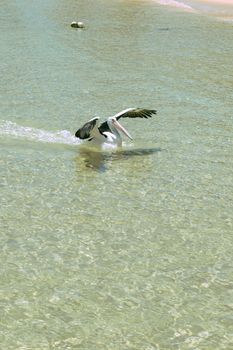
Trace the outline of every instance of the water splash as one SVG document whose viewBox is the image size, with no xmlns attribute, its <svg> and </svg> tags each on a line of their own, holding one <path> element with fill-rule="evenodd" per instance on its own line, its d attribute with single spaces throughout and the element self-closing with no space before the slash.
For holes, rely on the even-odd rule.
<svg viewBox="0 0 233 350">
<path fill-rule="evenodd" d="M 4 121 L 0 123 L 0 136 L 4 136 L 4 135 L 36 141 L 40 142 L 51 143 L 67 144 L 74 145 L 81 144 L 80 140 L 77 139 L 71 132 L 67 130 L 63 130 L 55 132 L 48 131 L 40 129 L 30 127 L 22 126 L 10 121 Z"/>
</svg>

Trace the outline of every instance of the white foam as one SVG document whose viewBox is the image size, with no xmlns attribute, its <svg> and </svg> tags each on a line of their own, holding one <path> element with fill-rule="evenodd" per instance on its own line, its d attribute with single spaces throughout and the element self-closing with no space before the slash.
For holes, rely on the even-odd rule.
<svg viewBox="0 0 233 350">
<path fill-rule="evenodd" d="M 48 131 L 40 129 L 30 127 L 22 126 L 10 121 L 4 121 L 0 123 L 0 136 L 6 135 L 18 138 L 22 138 L 26 139 L 40 142 L 53 143 L 65 144 L 76 145 L 82 142 L 76 138 L 71 132 L 67 130 L 63 130 L 55 132 Z"/>
<path fill-rule="evenodd" d="M 190 11 L 196 11 L 192 7 L 182 2 L 174 0 L 154 0 L 161 5 L 170 6 L 179 8 Z"/>
</svg>

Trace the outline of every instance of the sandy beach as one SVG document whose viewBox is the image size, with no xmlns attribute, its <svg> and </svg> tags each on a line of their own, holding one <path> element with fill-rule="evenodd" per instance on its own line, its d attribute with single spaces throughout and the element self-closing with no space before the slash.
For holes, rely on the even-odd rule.
<svg viewBox="0 0 233 350">
<path fill-rule="evenodd" d="M 232 21 L 233 19 L 233 0 L 156 0 L 159 4 L 178 8 L 185 11 L 197 12 L 202 13 L 208 15 L 215 16 L 225 20 L 229 20 Z"/>
<path fill-rule="evenodd" d="M 233 8 L 233 0 L 194 0 L 188 1 L 190 0 L 184 0 L 185 3 L 192 3 L 195 7 L 195 4 L 200 5 L 205 5 L 212 6 L 216 8 L 226 8 L 224 9 L 229 10 L 229 8 Z"/>
<path fill-rule="evenodd" d="M 203 0 L 198 2 L 208 3 L 212 3 L 222 5 L 228 5 L 233 6 L 233 1 L 231 0 Z"/>
</svg>

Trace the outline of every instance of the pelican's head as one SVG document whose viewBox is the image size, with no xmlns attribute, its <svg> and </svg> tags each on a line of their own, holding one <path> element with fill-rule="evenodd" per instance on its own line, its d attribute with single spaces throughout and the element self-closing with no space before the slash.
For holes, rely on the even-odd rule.
<svg viewBox="0 0 233 350">
<path fill-rule="evenodd" d="M 115 117 L 110 117 L 109 119 L 108 117 L 108 122 L 110 129 L 112 125 L 114 127 L 118 130 L 125 134 L 129 139 L 133 140 L 133 139 L 126 129 L 119 123 Z"/>
</svg>

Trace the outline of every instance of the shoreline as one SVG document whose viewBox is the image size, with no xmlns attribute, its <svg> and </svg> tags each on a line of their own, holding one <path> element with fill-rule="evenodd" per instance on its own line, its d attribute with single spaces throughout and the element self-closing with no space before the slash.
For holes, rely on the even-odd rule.
<svg viewBox="0 0 233 350">
<path fill-rule="evenodd" d="M 155 0 L 158 4 L 166 6 L 174 7 L 181 10 L 191 12 L 208 15 L 216 17 L 223 20 L 233 21 L 233 0 Z"/>
</svg>

